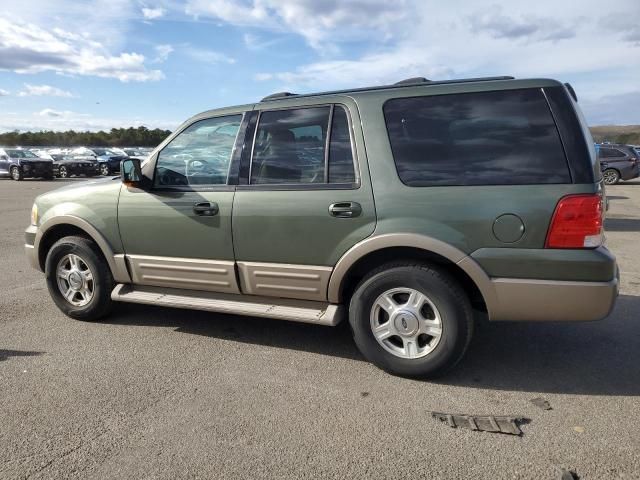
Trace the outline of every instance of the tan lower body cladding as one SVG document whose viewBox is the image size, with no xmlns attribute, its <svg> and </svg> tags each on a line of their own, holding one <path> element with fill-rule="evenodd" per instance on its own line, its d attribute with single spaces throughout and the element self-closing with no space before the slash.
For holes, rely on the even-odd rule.
<svg viewBox="0 0 640 480">
<path fill-rule="evenodd" d="M 327 287 L 332 270 L 330 267 L 250 262 L 237 262 L 239 285 L 235 272 L 235 261 L 225 261 L 153 256 L 127 255 L 133 284 L 204 291 L 290 298 L 317 301 L 326 301 Z"/>
<path fill-rule="evenodd" d="M 242 292 L 247 294 L 291 298 L 320 301 L 326 301 L 328 284 L 332 271 L 332 267 L 300 265 L 241 262 L 237 262 L 238 266 Z"/>
<path fill-rule="evenodd" d="M 235 273 L 233 261 L 224 261 L 155 256 L 127 255 L 131 272 L 133 284 L 173 288 L 177 288 L 228 293 L 240 293 Z"/>
</svg>

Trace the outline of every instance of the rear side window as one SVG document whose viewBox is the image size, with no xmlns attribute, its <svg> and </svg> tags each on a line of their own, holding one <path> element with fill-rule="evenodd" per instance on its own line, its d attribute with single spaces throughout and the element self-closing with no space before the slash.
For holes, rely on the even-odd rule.
<svg viewBox="0 0 640 480">
<path fill-rule="evenodd" d="M 296 108 L 262 112 L 259 119 L 252 156 L 250 183 L 256 185 L 264 184 L 281 185 L 342 183 L 355 183 L 355 176 L 350 134 L 346 111 L 340 106 L 331 106 L 314 107 Z"/>
<path fill-rule="evenodd" d="M 396 168 L 402 182 L 410 186 L 497 185 L 546 184 L 571 183 L 571 177 L 560 139 L 544 95 L 540 89 L 527 89 L 392 99 L 384 104 L 384 114 Z"/>
<path fill-rule="evenodd" d="M 605 148 L 601 147 L 599 151 L 600 157 L 601 158 L 608 158 L 625 157 L 625 154 L 621 151 L 617 149 L 609 148 Z"/>
</svg>

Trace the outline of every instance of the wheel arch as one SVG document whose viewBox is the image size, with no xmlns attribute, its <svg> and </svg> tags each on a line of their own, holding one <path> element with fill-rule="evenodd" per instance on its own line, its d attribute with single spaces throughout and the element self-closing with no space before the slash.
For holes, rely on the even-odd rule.
<svg viewBox="0 0 640 480">
<path fill-rule="evenodd" d="M 71 215 L 63 215 L 51 218 L 41 225 L 35 238 L 34 247 L 37 253 L 40 267 L 43 272 L 46 258 L 48 252 L 55 242 L 64 237 L 72 235 L 82 236 L 93 241 L 97 246 L 108 265 L 115 281 L 122 283 L 130 283 L 131 279 L 124 259 L 124 255 L 116 255 L 104 236 L 93 226 L 85 220 Z"/>
<path fill-rule="evenodd" d="M 362 277 L 369 271 L 383 263 L 393 260 L 420 260 L 439 265 L 449 272 L 462 286 L 469 295 L 476 308 L 483 308 L 490 312 L 495 304 L 495 292 L 490 278 L 474 260 L 462 251 L 444 242 L 424 235 L 409 233 L 400 233 L 396 234 L 385 234 L 368 238 L 354 246 L 343 255 L 337 263 L 329 280 L 328 293 L 328 300 L 333 303 L 342 303 L 351 294 Z"/>
</svg>

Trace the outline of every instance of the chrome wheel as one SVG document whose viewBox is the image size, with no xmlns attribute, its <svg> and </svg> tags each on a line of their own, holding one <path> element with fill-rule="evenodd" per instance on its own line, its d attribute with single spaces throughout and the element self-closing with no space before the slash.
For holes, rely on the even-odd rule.
<svg viewBox="0 0 640 480">
<path fill-rule="evenodd" d="M 103 163 L 101 164 L 100 165 L 100 174 L 104 176 L 108 176 L 109 174 L 110 173 L 108 164 L 104 163 Z"/>
<path fill-rule="evenodd" d="M 82 307 L 88 304 L 94 296 L 94 278 L 92 273 L 86 262 L 80 257 L 74 254 L 66 254 L 58 263 L 56 270 L 56 274 L 57 284 L 60 292 L 67 302 L 76 307 Z"/>
<path fill-rule="evenodd" d="M 618 172 L 616 170 L 612 169 L 608 169 L 603 172 L 603 176 L 604 182 L 607 185 L 611 185 L 616 184 L 619 180 L 620 176 Z"/>
<path fill-rule="evenodd" d="M 59 170 L 59 176 L 62 178 L 67 178 L 68 176 L 68 172 L 66 167 L 62 166 Z"/>
<path fill-rule="evenodd" d="M 17 181 L 20 180 L 21 180 L 21 176 L 19 168 L 14 166 L 14 167 L 11 168 L 11 175 L 12 179 Z"/>
<path fill-rule="evenodd" d="M 432 301 L 424 294 L 414 289 L 408 288 L 395 288 L 386 291 L 377 298 L 373 305 L 370 315 L 370 324 L 372 332 L 378 343 L 388 352 L 398 357 L 408 359 L 415 359 L 424 357 L 433 351 L 441 340 L 443 328 L 440 313 Z"/>
</svg>

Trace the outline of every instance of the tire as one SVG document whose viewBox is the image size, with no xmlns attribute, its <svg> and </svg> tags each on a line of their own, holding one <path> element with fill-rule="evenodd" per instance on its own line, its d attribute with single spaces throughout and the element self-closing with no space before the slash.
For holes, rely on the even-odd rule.
<svg viewBox="0 0 640 480">
<path fill-rule="evenodd" d="M 69 173 L 67 167 L 63 166 L 60 166 L 59 169 L 58 176 L 61 178 L 67 178 L 69 177 Z"/>
<path fill-rule="evenodd" d="M 604 182 L 607 185 L 613 185 L 619 183 L 621 177 L 619 171 L 615 169 L 609 168 L 603 172 L 603 176 Z"/>
<path fill-rule="evenodd" d="M 45 264 L 45 275 L 49 292 L 57 307 L 66 315 L 75 319 L 89 321 L 96 321 L 106 316 L 110 311 L 112 306 L 111 293 L 114 287 L 114 281 L 109 267 L 96 246 L 92 241 L 83 237 L 69 236 L 61 239 L 54 244 L 48 252 Z M 67 275 L 59 276 L 58 271 L 71 272 Z M 87 270 L 91 273 L 92 280 L 88 280 Z M 63 290 L 68 293 L 69 297 L 65 298 Z M 71 258 L 76 257 L 75 263 Z M 75 271 L 78 275 L 72 276 Z"/>
<path fill-rule="evenodd" d="M 101 165 L 100 163 L 99 169 L 100 175 L 105 176 L 109 176 L 111 172 L 110 173 L 110 169 L 107 163 L 102 163 Z"/>
<path fill-rule="evenodd" d="M 418 378 L 434 377 L 444 373 L 460 361 L 469 345 L 473 331 L 473 314 L 469 298 L 455 280 L 443 270 L 432 266 L 407 262 L 387 264 L 370 273 L 357 287 L 350 301 L 349 319 L 355 343 L 365 358 L 380 368 L 394 375 Z M 393 333 L 385 339 L 378 340 L 374 334 L 374 327 L 383 336 L 386 329 Z M 380 304 L 391 305 L 395 314 L 389 314 Z M 404 302 L 417 299 L 415 308 Z M 386 303 L 386 299 L 390 297 L 394 304 Z"/>
<path fill-rule="evenodd" d="M 24 179 L 23 174 L 20 168 L 16 166 L 12 166 L 10 170 L 11 178 L 16 181 L 20 181 Z"/>
</svg>

